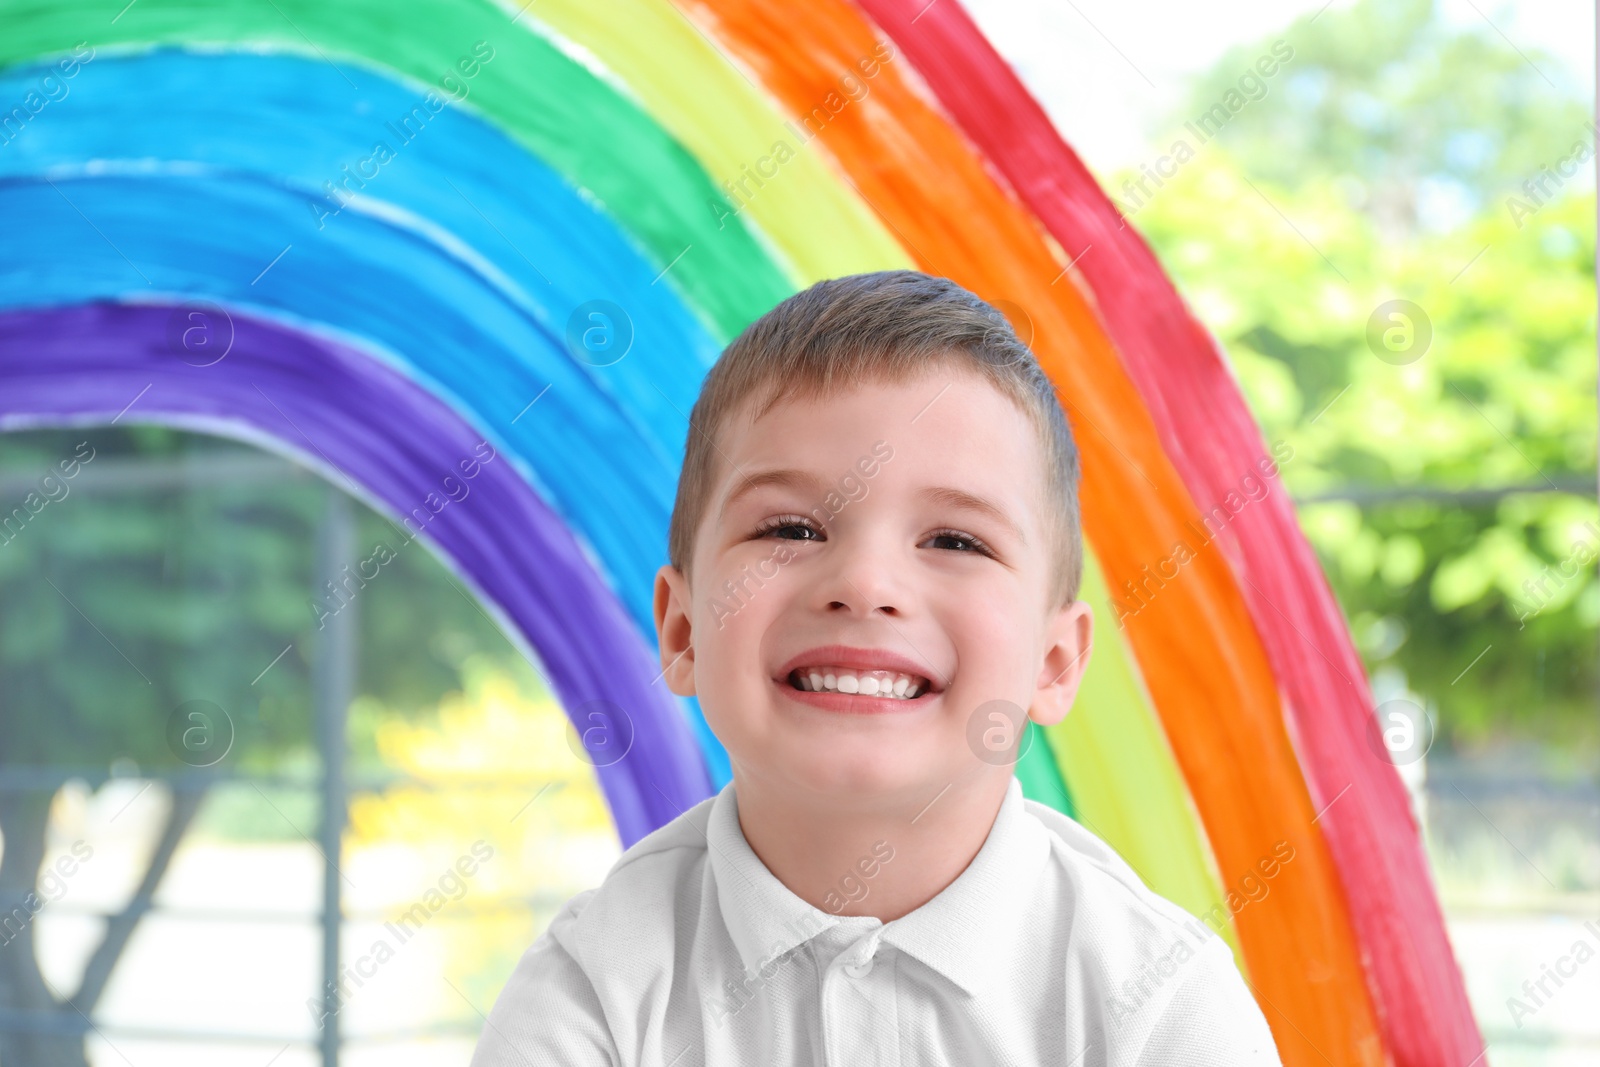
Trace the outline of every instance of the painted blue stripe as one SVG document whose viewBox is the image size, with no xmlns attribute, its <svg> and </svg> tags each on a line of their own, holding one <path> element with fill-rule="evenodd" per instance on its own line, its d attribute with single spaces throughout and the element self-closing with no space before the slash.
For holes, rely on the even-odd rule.
<svg viewBox="0 0 1600 1067">
<path fill-rule="evenodd" d="M 369 74 L 356 92 L 326 63 L 292 56 L 162 50 L 103 58 L 80 69 L 67 94 L 0 152 L 0 176 L 47 175 L 76 202 L 66 179 L 84 173 L 85 162 L 142 179 L 183 172 L 198 187 L 239 176 L 278 186 L 273 218 L 252 218 L 249 194 L 226 197 L 240 211 L 231 248 L 210 241 L 202 258 L 152 282 L 175 292 L 228 300 L 289 321 L 301 320 L 363 348 L 374 341 L 406 372 L 431 382 L 485 429 L 497 429 L 545 499 L 571 523 L 653 648 L 653 572 L 665 559 L 665 535 L 692 404 L 721 344 L 613 219 L 570 187 L 561 176 L 464 105 L 429 112 L 422 88 Z M 489 333 L 497 344 L 453 348 L 456 363 L 484 365 L 484 380 L 503 382 L 504 390 L 450 387 L 409 331 L 395 329 L 396 289 L 360 283 L 345 304 L 301 298 L 317 289 L 312 263 L 336 273 L 380 261 L 397 242 L 411 257 L 420 243 L 455 268 L 415 274 L 444 314 L 429 325 L 457 339 Z M 600 368 L 571 358 L 563 342 L 574 310 L 592 300 L 611 300 L 631 319 L 633 346 L 621 362 Z M 55 298 L 22 282 L 5 300 L 20 303 L 135 295 L 151 288 L 108 246 L 109 259 L 97 273 L 113 289 L 59 289 Z M 718 789 L 729 777 L 726 755 L 691 697 L 687 709 Z M 16 67 L 0 75 L 0 100 L 36 83 L 37 70 Z M 413 237 L 362 247 L 375 214 Z M 619 511 L 591 502 L 590 483 L 614 478 Z M 212 224 L 197 204 L 175 226 L 174 239 Z M 588 468 L 560 458 L 550 443 L 581 443 Z M 492 363 L 513 363 L 533 370 L 512 385 Z M 541 427 L 552 432 L 524 452 L 517 433 Z M 62 238 L 78 243 L 94 230 L 79 217 Z M 291 245 L 260 281 L 240 289 L 222 281 L 248 281 Z M 130 229 L 159 242 L 136 214 L 123 213 Z M 331 181 L 361 197 L 339 210 L 344 193 L 329 195 Z M 552 388 L 513 426 L 508 422 L 548 385 Z M 136 264 L 143 260 L 112 238 Z"/>
<path fill-rule="evenodd" d="M 80 425 L 86 420 L 150 421 L 239 438 L 295 457 L 391 517 L 395 528 L 378 536 L 391 552 L 401 553 L 412 539 L 422 540 L 481 600 L 520 650 L 543 661 L 546 680 L 582 736 L 625 848 L 711 794 L 703 757 L 675 698 L 653 682 L 659 659 L 584 555 L 569 528 L 503 458 L 483 450 L 480 436 L 440 399 L 362 353 L 246 316 L 237 309 L 197 326 L 193 306 L 92 304 L 0 313 L 0 426 Z M 211 348 L 190 352 L 203 366 L 179 359 L 184 328 L 207 329 Z M 369 575 L 351 559 L 346 589 L 362 604 Z M 314 634 L 329 607 L 308 603 L 306 626 Z"/>
<path fill-rule="evenodd" d="M 0 307 L 54 306 L 102 298 L 130 301 L 203 297 L 355 347 L 396 368 L 448 403 L 494 441 L 570 526 L 585 551 L 653 645 L 652 582 L 663 557 L 677 470 L 593 384 L 594 369 L 572 359 L 565 346 L 470 265 L 414 230 L 348 208 L 337 226 L 318 231 L 300 196 L 284 187 L 243 176 L 125 176 L 0 180 L 0 209 L 17 222 L 0 234 Z M 710 734 L 694 706 L 698 742 Z M 626 372 L 631 355 L 600 373 Z"/>
</svg>

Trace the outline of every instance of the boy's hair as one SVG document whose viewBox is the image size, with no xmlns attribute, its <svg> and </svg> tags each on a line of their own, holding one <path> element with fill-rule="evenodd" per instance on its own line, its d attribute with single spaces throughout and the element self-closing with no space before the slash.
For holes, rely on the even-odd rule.
<svg viewBox="0 0 1600 1067">
<path fill-rule="evenodd" d="M 824 399 L 861 382 L 901 382 L 939 365 L 974 370 L 1017 405 L 1033 424 L 1044 456 L 1047 545 L 1053 559 L 1051 598 L 1057 608 L 1076 600 L 1084 566 L 1078 494 L 1080 471 L 1078 453 L 1054 386 L 1001 312 L 951 280 L 910 270 L 890 270 L 821 281 L 783 301 L 749 325 L 723 352 L 708 374 L 690 416 L 691 429 L 669 529 L 669 559 L 688 579 L 694 539 L 719 477 L 717 438 L 732 414 L 753 399 L 752 422 L 787 399 Z"/>
</svg>

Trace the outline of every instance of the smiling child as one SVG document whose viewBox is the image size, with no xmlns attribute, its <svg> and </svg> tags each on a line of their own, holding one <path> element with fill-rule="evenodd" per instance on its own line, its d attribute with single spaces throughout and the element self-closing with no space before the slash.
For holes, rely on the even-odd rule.
<svg viewBox="0 0 1600 1067">
<path fill-rule="evenodd" d="M 1013 770 L 1028 720 L 1045 727 L 1067 715 L 1092 652 L 1093 615 L 1078 595 L 1083 567 L 1078 454 L 1053 386 L 1000 312 L 948 279 L 894 270 L 821 282 L 777 305 L 730 344 L 707 377 L 695 408 L 654 607 L 665 685 L 695 697 L 729 757 L 733 779 L 720 791 L 625 851 L 600 886 L 573 897 L 524 956 L 488 1018 L 474 1065 L 569 1064 L 634 1066 L 915 1064 L 1204 1065 L 1278 1064 L 1271 1035 L 1223 940 L 1144 885 L 1108 846 L 1067 817 L 1023 796 Z"/>
</svg>

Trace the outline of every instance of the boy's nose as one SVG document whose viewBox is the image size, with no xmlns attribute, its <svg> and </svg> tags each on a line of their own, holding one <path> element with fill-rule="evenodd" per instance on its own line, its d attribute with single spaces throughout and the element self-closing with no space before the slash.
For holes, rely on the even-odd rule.
<svg viewBox="0 0 1600 1067">
<path fill-rule="evenodd" d="M 869 564 L 860 567 L 842 568 L 838 573 L 832 591 L 833 599 L 829 606 L 831 610 L 848 610 L 866 617 L 880 612 L 894 617 L 902 613 L 904 595 L 897 582 L 884 566 Z"/>
<path fill-rule="evenodd" d="M 879 612 L 892 617 L 899 614 L 899 610 L 890 603 L 859 611 L 864 617 Z M 856 610 L 856 604 L 834 601 L 829 608 L 838 609 Z"/>
</svg>

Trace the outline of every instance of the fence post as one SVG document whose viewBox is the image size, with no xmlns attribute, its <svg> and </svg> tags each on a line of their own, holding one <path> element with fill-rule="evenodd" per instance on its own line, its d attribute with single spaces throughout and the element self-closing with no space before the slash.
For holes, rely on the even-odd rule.
<svg viewBox="0 0 1600 1067">
<path fill-rule="evenodd" d="M 327 599 L 329 609 L 338 608 L 326 619 L 317 655 L 313 658 L 312 695 L 318 745 L 322 758 L 320 845 L 324 855 L 322 926 L 323 1020 L 319 1038 L 322 1067 L 337 1067 L 341 1041 L 339 975 L 342 908 L 340 860 L 347 805 L 344 766 L 348 707 L 354 693 L 356 666 L 356 604 L 353 596 L 341 606 L 341 596 L 329 594 L 330 587 L 348 593 L 339 586 L 340 570 L 354 558 L 354 517 L 350 502 L 342 492 L 330 485 L 326 487 L 326 508 L 318 529 L 313 578 L 317 600 Z"/>
</svg>

